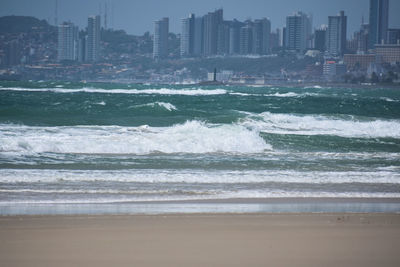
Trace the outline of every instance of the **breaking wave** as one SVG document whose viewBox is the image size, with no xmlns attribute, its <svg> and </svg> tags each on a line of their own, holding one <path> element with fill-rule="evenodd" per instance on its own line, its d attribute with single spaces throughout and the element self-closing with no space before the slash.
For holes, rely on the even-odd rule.
<svg viewBox="0 0 400 267">
<path fill-rule="evenodd" d="M 266 143 L 258 133 L 239 125 L 216 125 L 195 121 L 188 122 L 167 127 L 152 127 L 145 125 L 138 127 L 104 126 L 38 127 L 11 125 L 0 125 L 0 152 L 35 153 L 43 153 L 47 152 L 54 153 L 133 154 L 168 153 L 259 153 L 272 148 Z"/>
<path fill-rule="evenodd" d="M 177 110 L 176 106 L 170 103 L 160 102 L 154 102 L 152 103 L 144 104 L 140 105 L 136 105 L 129 107 L 132 108 L 150 107 L 154 108 L 157 107 L 159 107 L 165 109 L 169 111 Z"/>
<path fill-rule="evenodd" d="M 7 88 L 0 88 L 0 90 L 7 91 L 16 91 L 39 92 L 43 92 L 66 93 L 77 93 L 81 92 L 90 93 L 115 94 L 147 94 L 170 95 L 189 95 L 193 96 L 204 95 L 218 95 L 225 94 L 228 92 L 223 89 L 209 89 L 211 90 L 203 89 L 191 89 L 187 88 L 183 89 L 172 89 L 168 88 L 152 89 L 108 89 L 86 88 L 72 89 L 50 88 L 13 88 L 9 87 Z"/>
<path fill-rule="evenodd" d="M 313 115 L 276 114 L 268 112 L 249 116 L 242 120 L 242 125 L 260 132 L 282 134 L 309 135 L 330 135 L 344 137 L 373 138 L 383 138 L 387 137 L 396 138 L 400 138 L 400 120 L 387 120 L 367 118 L 357 118 L 353 116 L 349 116 L 341 117 L 337 116 Z"/>
</svg>

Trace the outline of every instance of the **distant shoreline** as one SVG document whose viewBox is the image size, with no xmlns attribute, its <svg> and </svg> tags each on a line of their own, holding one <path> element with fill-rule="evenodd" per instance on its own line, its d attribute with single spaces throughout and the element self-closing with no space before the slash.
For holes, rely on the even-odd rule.
<svg viewBox="0 0 400 267">
<path fill-rule="evenodd" d="M 400 89 L 400 84 L 364 84 L 342 83 L 320 82 L 315 82 L 293 83 L 288 82 L 282 83 L 259 84 L 249 83 L 223 83 L 225 82 L 209 83 L 208 81 L 204 81 L 195 83 L 159 83 L 147 81 L 139 82 L 135 81 L 117 80 L 88 80 L 84 81 L 54 80 L 35 80 L 31 81 L 25 80 L 0 80 L 0 82 L 53 82 L 66 83 L 66 82 L 75 83 L 105 84 L 148 85 L 152 85 L 161 86 L 166 85 L 170 86 L 172 85 L 185 86 L 183 85 L 192 86 L 234 86 L 257 87 L 286 87 L 290 88 L 307 87 L 315 87 L 319 86 L 323 88 L 328 87 L 340 88 L 369 89 L 367 88 L 376 89 Z"/>
</svg>

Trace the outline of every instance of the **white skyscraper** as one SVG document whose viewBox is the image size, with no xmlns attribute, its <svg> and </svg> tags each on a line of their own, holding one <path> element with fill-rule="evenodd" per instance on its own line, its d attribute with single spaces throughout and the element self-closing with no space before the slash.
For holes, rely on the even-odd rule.
<svg viewBox="0 0 400 267">
<path fill-rule="evenodd" d="M 347 22 L 347 18 L 344 14 L 342 10 L 338 16 L 328 16 L 328 26 L 326 42 L 327 50 L 330 55 L 337 56 L 341 55 L 345 52 L 346 46 Z"/>
<path fill-rule="evenodd" d="M 182 31 L 181 35 L 180 52 L 181 56 L 185 57 L 186 56 L 191 56 L 194 52 L 194 37 L 195 31 L 194 33 L 195 27 L 195 18 L 194 14 L 189 14 L 191 15 L 187 18 L 182 19 Z"/>
<path fill-rule="evenodd" d="M 98 61 L 100 52 L 100 16 L 98 15 L 96 16 L 92 16 L 88 18 L 87 36 L 86 45 L 86 53 L 85 60 L 95 62 L 93 61 Z"/>
<path fill-rule="evenodd" d="M 57 55 L 57 59 L 58 61 L 67 60 L 77 60 L 78 53 L 77 48 L 78 50 L 78 27 L 76 26 L 72 23 L 68 22 L 65 22 L 58 26 L 58 36 Z"/>
<path fill-rule="evenodd" d="M 291 16 L 287 16 L 286 21 L 286 45 L 287 49 L 296 51 L 301 52 L 305 50 L 309 46 L 309 42 L 311 34 L 312 22 L 312 18 L 301 12 L 297 12 Z"/>
</svg>

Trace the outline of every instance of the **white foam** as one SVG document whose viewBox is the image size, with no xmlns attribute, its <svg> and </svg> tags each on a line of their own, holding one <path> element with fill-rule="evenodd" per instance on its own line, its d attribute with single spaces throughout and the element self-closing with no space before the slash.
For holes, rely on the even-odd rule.
<svg viewBox="0 0 400 267">
<path fill-rule="evenodd" d="M 386 192 L 364 191 L 361 185 L 358 191 L 345 191 L 329 190 L 333 184 L 352 183 L 358 184 L 363 183 L 378 187 L 380 183 L 391 184 L 395 186 L 400 184 L 400 173 L 385 171 L 353 172 L 326 172 L 322 171 L 306 172 L 291 170 L 253 170 L 249 171 L 187 170 L 160 170 L 156 169 L 144 170 L 65 170 L 45 169 L 40 170 L 32 169 L 3 169 L 0 181 L 3 185 L 0 193 L 14 195 L 13 199 L 5 198 L 0 204 L 33 203 L 102 203 L 148 201 L 186 200 L 191 199 L 264 198 L 297 197 L 396 197 L 400 197 L 400 192 Z M 279 186 L 268 186 L 269 181 L 273 184 L 283 183 Z M 306 189 L 307 184 L 321 185 Z M 57 200 L 50 196 L 48 194 L 58 194 Z M 124 186 L 120 183 L 127 183 L 130 185 Z M 27 199 L 26 194 L 32 196 Z M 49 187 L 43 185 L 50 183 Z M 146 183 L 145 187 L 139 185 Z M 108 187 L 103 187 L 105 182 Z M 12 184 L 18 184 L 17 188 Z M 88 182 L 92 185 L 87 187 Z"/>
<path fill-rule="evenodd" d="M 329 89 L 332 87 L 324 87 L 317 85 L 313 85 L 315 86 L 305 86 L 304 89 Z"/>
<path fill-rule="evenodd" d="M 166 102 L 152 102 L 154 103 L 149 103 L 140 105 L 136 105 L 129 107 L 132 108 L 150 107 L 161 107 L 169 111 L 177 110 L 176 106 L 173 105 L 173 104 Z"/>
<path fill-rule="evenodd" d="M 213 200 L 236 199 L 249 199 L 270 198 L 274 199 L 287 198 L 400 198 L 400 193 L 385 193 L 363 192 L 313 192 L 295 191 L 273 190 L 264 191 L 254 190 L 245 190 L 247 191 L 229 192 L 222 192 L 218 195 L 200 194 L 190 196 L 186 195 L 165 195 L 143 196 L 116 196 L 112 198 L 108 197 L 103 197 L 89 198 L 87 197 L 61 198 L 54 200 L 32 199 L 21 199 L 9 201 L 0 201 L 0 207 L 2 206 L 28 204 L 99 204 L 116 203 L 120 204 L 124 203 L 147 202 L 161 202 L 193 200 Z M 185 204 L 179 203 L 177 209 L 173 213 L 182 212 L 182 208 Z M 204 205 L 202 205 L 195 209 L 196 213 L 201 212 Z M 162 207 L 162 212 L 168 212 L 168 206 L 166 207 Z M 241 212 L 249 212 L 249 207 L 245 207 Z M 145 210 L 150 207 L 143 206 L 143 213 L 149 213 Z M 236 207 L 241 205 L 235 203 L 234 206 Z M 218 207 L 213 204 L 209 204 L 214 207 Z M 102 209 L 100 213 L 105 212 Z M 30 206 L 28 210 L 32 210 Z M 216 210 L 221 211 L 217 208 Z"/>
<path fill-rule="evenodd" d="M 174 105 L 170 103 L 160 102 L 155 102 L 156 105 L 157 103 L 157 105 L 162 107 L 168 110 L 168 111 L 177 110 L 177 109 Z"/>
<path fill-rule="evenodd" d="M 188 122 L 167 127 L 148 127 L 96 126 L 46 127 L 35 127 L 4 124 L 0 126 L 0 152 L 16 152 L 24 154 L 49 152 L 56 153 L 88 153 L 101 154 L 105 153 L 118 154 L 146 154 L 158 152 L 165 153 L 259 153 L 272 148 L 256 132 L 239 125 L 214 125 L 196 121 L 188 121 Z"/>
<path fill-rule="evenodd" d="M 276 92 L 278 93 L 270 94 L 264 94 L 264 96 L 271 97 L 299 97 L 316 96 L 321 96 L 321 94 L 315 93 L 298 93 L 292 92 L 282 93 Z"/>
<path fill-rule="evenodd" d="M 265 112 L 257 115 L 250 116 L 242 120 L 242 125 L 254 130 L 267 133 L 306 135 L 331 135 L 345 137 L 370 138 L 390 137 L 395 138 L 400 138 L 400 120 L 396 120 L 362 119 L 357 119 L 351 116 L 345 117 L 335 117 L 319 115 L 307 115 L 277 114 Z"/>
<path fill-rule="evenodd" d="M 282 97 L 296 97 L 300 95 L 297 93 L 292 92 L 284 93 L 278 93 L 278 92 L 274 94 L 265 94 L 264 96 Z"/>
<path fill-rule="evenodd" d="M 389 102 L 400 102 L 400 100 L 396 100 L 386 97 L 380 97 L 379 99 Z"/>
<path fill-rule="evenodd" d="M 247 93 L 235 92 L 231 92 L 228 94 L 232 95 L 247 96 L 262 96 L 259 94 L 251 94 Z"/>
<path fill-rule="evenodd" d="M 140 183 L 151 183 L 155 184 L 164 183 L 182 183 L 186 184 L 190 183 L 203 184 L 259 184 L 271 182 L 276 183 L 325 184 L 361 183 L 368 184 L 400 184 L 400 174 L 395 170 L 384 170 L 374 169 L 370 171 L 311 171 L 281 170 L 243 170 L 238 171 L 226 170 L 168 170 L 150 169 L 112 170 L 72 170 L 36 169 L 3 169 L 0 178 L 0 183 L 32 183 L 83 182 L 117 182 Z"/>
<path fill-rule="evenodd" d="M 10 87 L 6 88 L 0 88 L 0 90 L 7 91 L 16 91 L 39 92 L 43 92 L 66 93 L 76 93 L 81 92 L 92 93 L 115 94 L 148 94 L 171 95 L 186 95 L 190 96 L 205 95 L 219 95 L 228 93 L 225 89 L 211 89 L 209 90 L 196 88 L 172 89 L 167 88 L 153 89 L 107 89 L 87 88 L 71 89 L 49 88 L 15 88 Z"/>
</svg>

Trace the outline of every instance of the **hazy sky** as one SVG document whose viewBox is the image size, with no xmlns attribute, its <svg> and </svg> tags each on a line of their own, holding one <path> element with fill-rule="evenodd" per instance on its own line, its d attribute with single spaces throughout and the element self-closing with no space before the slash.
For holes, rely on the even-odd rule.
<svg viewBox="0 0 400 267">
<path fill-rule="evenodd" d="M 140 35 L 147 31 L 153 32 L 153 21 L 163 17 L 170 17 L 170 31 L 177 33 L 181 31 L 180 20 L 191 12 L 199 16 L 222 7 L 224 11 L 224 19 L 233 19 L 244 20 L 248 18 L 255 19 L 265 17 L 271 18 L 272 29 L 284 26 L 286 16 L 298 10 L 313 14 L 314 21 L 313 26 L 317 27 L 322 24 L 327 24 L 329 15 L 335 15 L 342 9 L 348 17 L 348 36 L 358 29 L 363 15 L 367 23 L 368 19 L 369 0 L 58 0 L 58 23 L 69 20 L 82 28 L 86 26 L 88 15 L 99 14 L 100 7 L 104 15 L 104 3 L 108 4 L 108 26 L 117 29 L 123 29 L 128 33 Z M 0 0 L 0 16 L 11 15 L 26 15 L 48 20 L 52 24 L 54 24 L 56 0 Z M 390 0 L 390 10 L 389 21 L 390 27 L 400 28 L 400 0 Z"/>
</svg>

